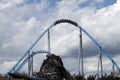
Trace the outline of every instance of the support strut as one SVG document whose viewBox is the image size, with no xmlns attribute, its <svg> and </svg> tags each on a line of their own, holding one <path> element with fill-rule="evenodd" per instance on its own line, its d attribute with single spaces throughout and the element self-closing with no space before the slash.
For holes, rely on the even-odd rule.
<svg viewBox="0 0 120 80">
<path fill-rule="evenodd" d="M 80 33 L 79 38 L 80 42 L 79 43 L 79 47 L 78 60 L 78 74 L 84 76 L 84 72 L 83 59 L 83 51 L 82 38 L 82 30 L 80 28 Z M 81 70 L 81 71 L 80 72 L 80 70 Z"/>
<path fill-rule="evenodd" d="M 99 51 L 99 55 L 98 62 L 97 73 L 98 77 L 101 76 L 102 78 L 103 74 L 103 68 L 102 59 L 102 55 L 101 51 Z"/>
<path fill-rule="evenodd" d="M 48 51 L 51 52 L 50 41 L 50 30 L 48 30 Z M 50 55 L 50 54 L 51 53 L 47 54 Z"/>
<path fill-rule="evenodd" d="M 82 30 L 80 28 L 80 51 L 81 63 L 81 72 L 82 76 L 84 76 L 84 72 L 83 59 L 83 51 L 82 38 Z"/>
</svg>

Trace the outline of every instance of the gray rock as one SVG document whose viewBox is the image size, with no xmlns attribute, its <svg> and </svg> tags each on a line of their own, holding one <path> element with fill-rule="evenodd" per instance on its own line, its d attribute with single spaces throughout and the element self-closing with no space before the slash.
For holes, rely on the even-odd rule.
<svg viewBox="0 0 120 80">
<path fill-rule="evenodd" d="M 41 68 L 40 67 L 40 72 L 47 73 L 51 74 L 50 75 L 50 80 L 74 80 L 70 73 L 66 70 L 64 66 L 61 58 L 59 57 L 61 56 L 57 56 L 53 54 L 49 56 L 47 56 L 47 57 L 43 62 Z"/>
</svg>

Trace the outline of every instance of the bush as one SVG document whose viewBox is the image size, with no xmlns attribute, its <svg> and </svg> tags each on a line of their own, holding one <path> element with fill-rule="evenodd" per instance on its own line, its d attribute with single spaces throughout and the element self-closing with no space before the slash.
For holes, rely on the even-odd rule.
<svg viewBox="0 0 120 80">
<path fill-rule="evenodd" d="M 96 76 L 94 75 L 89 75 L 87 78 L 87 80 L 95 80 Z"/>
<path fill-rule="evenodd" d="M 96 76 L 94 75 L 90 75 L 85 79 L 85 77 L 81 75 L 75 75 L 75 79 L 77 80 L 120 80 L 120 79 L 117 79 L 119 78 L 112 76 L 114 75 L 108 75 L 107 74 L 103 75 L 103 76 L 96 79 Z"/>
<path fill-rule="evenodd" d="M 75 78 L 77 80 L 86 80 L 84 76 L 82 75 L 76 75 Z"/>
</svg>

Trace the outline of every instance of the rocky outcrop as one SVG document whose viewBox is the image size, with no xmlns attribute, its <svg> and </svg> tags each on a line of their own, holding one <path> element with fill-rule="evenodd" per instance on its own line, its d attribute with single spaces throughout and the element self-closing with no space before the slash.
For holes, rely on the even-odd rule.
<svg viewBox="0 0 120 80">
<path fill-rule="evenodd" d="M 49 73 L 50 77 L 50 80 L 74 80 L 71 75 L 65 68 L 61 59 L 60 56 L 57 56 L 53 54 L 49 56 L 47 56 L 47 57 L 43 62 L 41 68 L 40 67 L 40 72 L 47 73 Z"/>
</svg>

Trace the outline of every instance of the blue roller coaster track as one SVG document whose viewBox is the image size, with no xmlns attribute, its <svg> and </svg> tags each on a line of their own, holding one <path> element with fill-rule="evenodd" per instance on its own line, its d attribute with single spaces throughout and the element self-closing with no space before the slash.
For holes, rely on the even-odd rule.
<svg viewBox="0 0 120 80">
<path fill-rule="evenodd" d="M 120 73 L 120 69 L 118 65 L 112 58 L 107 51 L 103 48 L 102 49 L 102 45 L 101 47 L 100 45 L 88 32 L 75 22 L 67 19 L 61 19 L 54 22 L 54 23 L 50 25 L 47 29 L 44 30 L 36 40 L 30 47 L 26 52 L 21 58 L 14 66 L 8 73 L 15 73 L 20 71 L 23 66 L 24 66 L 31 57 L 39 53 L 46 53 L 50 54 L 50 52 L 48 51 L 43 50 L 36 52 L 35 52 L 31 54 L 30 53 L 33 48 L 37 43 L 48 31 L 49 30 L 56 25 L 62 23 L 69 23 L 73 25 L 78 28 L 79 28 L 79 30 L 86 34 L 88 37 L 88 38 L 92 40 L 92 41 L 101 52 L 102 53 L 109 59 L 116 68 L 119 73 Z M 30 58 L 28 58 L 28 54 L 30 57 Z"/>
</svg>

